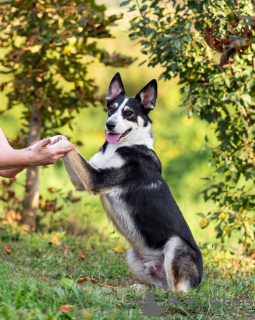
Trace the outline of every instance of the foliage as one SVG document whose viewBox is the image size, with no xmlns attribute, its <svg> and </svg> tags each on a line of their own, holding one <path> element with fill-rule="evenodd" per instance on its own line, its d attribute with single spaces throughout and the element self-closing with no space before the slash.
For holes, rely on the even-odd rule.
<svg viewBox="0 0 255 320">
<path fill-rule="evenodd" d="M 11 75 L 11 78 L 1 84 L 1 90 L 5 90 L 8 100 L 7 110 L 19 104 L 23 104 L 21 135 L 15 140 L 18 146 L 32 144 L 43 137 L 57 134 L 60 128 L 67 125 L 72 129 L 72 121 L 77 113 L 83 108 L 90 106 L 102 105 L 104 98 L 98 95 L 98 89 L 94 82 L 88 75 L 88 67 L 95 61 L 100 62 L 107 66 L 121 67 L 131 63 L 132 59 L 118 53 L 111 54 L 97 45 L 96 39 L 111 38 L 110 26 L 120 19 L 122 15 L 115 15 L 105 16 L 105 5 L 98 6 L 94 0 L 86 2 L 78 0 L 72 1 L 55 0 L 37 1 L 25 1 L 8 0 L 1 3 L 0 8 L 0 47 L 6 49 L 4 56 L 0 61 L 1 67 L 0 74 Z M 26 190 L 22 215 L 22 223 L 25 229 L 36 231 L 36 210 L 38 206 L 38 168 L 27 168 Z M 64 89 L 65 82 L 69 85 L 68 90 Z M 5 111 L 0 109 L 0 114 Z"/>
<path fill-rule="evenodd" d="M 18 242 L 11 242 L 0 245 L 0 319 L 10 320 L 23 319 L 116 319 L 125 319 L 134 320 L 142 318 L 142 313 L 147 303 L 147 292 L 140 292 L 134 291 L 129 288 L 135 282 L 126 262 L 126 250 L 118 251 L 112 249 L 123 245 L 118 239 L 101 239 L 97 230 L 96 234 L 90 234 L 86 238 L 72 237 L 64 235 L 60 241 L 51 241 L 56 234 L 46 237 L 35 234 L 23 235 Z M 255 276 L 253 270 L 254 263 L 252 258 L 229 251 L 221 245 L 214 245 L 206 243 L 201 249 L 204 257 L 204 274 L 200 290 L 187 293 L 174 293 L 180 299 L 203 302 L 210 301 L 209 305 L 199 306 L 175 303 L 169 307 L 167 301 L 168 295 L 172 295 L 173 291 L 167 291 L 155 286 L 150 291 L 154 293 L 156 302 L 164 308 L 164 313 L 159 317 L 154 317 L 153 319 L 195 320 L 200 319 L 252 319 L 254 315 L 254 309 L 251 305 L 254 298 L 254 284 Z M 229 304 L 234 298 L 241 302 L 241 306 Z M 67 312 L 63 312 L 63 305 L 73 306 Z M 84 282 L 80 279 L 90 278 L 98 280 Z M 80 253 L 81 249 L 85 255 L 82 259 Z M 223 305 L 224 297 L 227 302 Z M 211 251 L 218 252 L 212 255 Z"/>
<path fill-rule="evenodd" d="M 105 7 L 96 5 L 94 1 L 58 1 L 48 0 L 46 1 L 6 1 L 0 7 L 1 22 L 0 27 L 0 34 L 1 48 L 8 48 L 8 51 L 0 62 L 3 67 L 1 73 L 7 74 L 11 72 L 13 79 L 1 84 L 2 91 L 6 86 L 13 89 L 7 95 L 9 109 L 20 103 L 24 104 L 23 118 L 26 128 L 33 112 L 39 108 L 42 112 L 42 123 L 41 132 L 42 136 L 51 135 L 67 123 L 71 126 L 70 120 L 74 118 L 73 113 L 90 105 L 103 104 L 103 97 L 97 95 L 97 89 L 93 79 L 88 78 L 87 70 L 90 64 L 96 60 L 104 64 L 118 67 L 130 64 L 132 59 L 116 53 L 110 54 L 105 50 L 98 47 L 96 42 L 91 40 L 102 38 L 110 38 L 111 34 L 108 28 L 116 21 L 120 19 L 120 15 L 105 16 Z M 67 80 L 70 90 L 63 90 L 63 84 Z"/>
<path fill-rule="evenodd" d="M 211 211 L 206 214 L 202 213 L 201 227 L 205 228 L 213 220 L 216 224 L 217 238 L 223 240 L 237 230 L 239 241 L 248 248 L 253 244 L 255 235 L 255 197 L 254 193 L 255 161 L 254 152 L 255 90 L 254 30 L 255 24 L 254 3 L 250 0 L 239 0 L 197 1 L 193 0 L 177 1 L 164 0 L 146 1 L 127 0 L 122 2 L 123 6 L 127 5 L 134 16 L 131 20 L 131 40 L 139 39 L 149 67 L 160 65 L 165 69 L 160 77 L 168 80 L 178 76 L 179 82 L 183 96 L 182 107 L 186 108 L 189 118 L 194 113 L 198 114 L 201 119 L 213 124 L 214 132 L 219 145 L 213 146 L 208 143 L 208 147 L 211 151 L 210 160 L 210 165 L 216 168 L 214 176 L 208 179 L 212 184 L 202 192 L 205 200 L 211 199 L 218 205 L 218 210 Z M 220 67 L 217 61 L 220 57 L 210 48 L 217 49 L 222 52 Z"/>
<path fill-rule="evenodd" d="M 66 216 L 62 212 L 63 207 L 68 205 L 70 203 L 75 203 L 80 201 L 80 198 L 74 197 L 71 191 L 66 193 L 64 193 L 61 189 L 51 188 L 47 188 L 48 193 L 47 197 L 40 195 L 39 200 L 39 206 L 37 216 L 37 230 L 44 232 L 51 232 L 58 229 L 60 224 L 65 220 Z M 17 189 L 17 178 L 11 178 L 13 179 L 3 180 L 0 181 L 0 200 L 4 203 L 0 217 L 1 228 L 0 229 L 0 236 L 11 232 L 13 238 L 19 238 L 20 233 L 22 230 L 19 225 L 24 207 L 24 202 Z M 56 213 L 61 213 L 60 218 Z"/>
</svg>

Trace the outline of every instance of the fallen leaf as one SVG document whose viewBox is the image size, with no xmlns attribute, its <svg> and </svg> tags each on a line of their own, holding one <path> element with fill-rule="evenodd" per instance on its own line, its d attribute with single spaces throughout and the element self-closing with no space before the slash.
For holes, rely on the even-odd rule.
<svg viewBox="0 0 255 320">
<path fill-rule="evenodd" d="M 122 305 L 119 303 L 116 305 L 119 307 Z"/>
<path fill-rule="evenodd" d="M 98 281 L 96 279 L 87 277 L 83 277 L 85 278 L 80 278 L 76 281 L 80 284 L 82 284 L 88 281 L 92 281 L 90 282 L 95 283 Z"/>
<path fill-rule="evenodd" d="M 121 246 L 117 246 L 119 247 L 117 247 L 111 249 L 117 252 L 119 252 L 125 249 Z"/>
<path fill-rule="evenodd" d="M 73 308 L 73 305 L 63 305 L 59 307 L 59 310 L 64 313 L 66 313 L 71 309 Z"/>
<path fill-rule="evenodd" d="M 85 260 L 85 256 L 83 250 L 81 250 L 83 249 L 79 250 L 79 257 L 81 260 Z"/>
<path fill-rule="evenodd" d="M 53 234 L 52 233 L 49 240 L 49 244 L 54 244 L 58 245 L 62 243 L 62 240 L 65 234 L 65 232 L 57 232 Z"/>
<path fill-rule="evenodd" d="M 11 245 L 7 244 L 5 246 L 5 254 L 6 252 L 9 256 L 11 253 L 11 251 L 10 246 Z"/>
<path fill-rule="evenodd" d="M 99 287 L 103 287 L 112 289 L 116 289 L 119 287 L 107 285 L 102 284 L 98 284 Z"/>
</svg>

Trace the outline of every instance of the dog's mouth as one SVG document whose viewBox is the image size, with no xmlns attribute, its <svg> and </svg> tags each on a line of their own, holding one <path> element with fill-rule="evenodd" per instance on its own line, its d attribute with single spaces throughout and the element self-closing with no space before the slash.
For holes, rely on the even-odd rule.
<svg viewBox="0 0 255 320">
<path fill-rule="evenodd" d="M 113 144 L 119 141 L 124 137 L 128 135 L 128 133 L 133 129 L 129 128 L 131 129 L 128 129 L 124 132 L 122 134 L 108 133 L 106 135 L 107 142 Z"/>
</svg>

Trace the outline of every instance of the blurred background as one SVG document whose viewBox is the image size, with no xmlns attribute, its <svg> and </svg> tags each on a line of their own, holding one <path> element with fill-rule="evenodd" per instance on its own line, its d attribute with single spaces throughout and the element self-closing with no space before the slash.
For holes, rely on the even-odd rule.
<svg viewBox="0 0 255 320">
<path fill-rule="evenodd" d="M 162 163 L 163 169 L 163 176 L 167 182 L 197 241 L 201 243 L 211 241 L 215 242 L 215 234 L 212 225 L 203 230 L 199 224 L 201 220 L 196 213 L 211 211 L 215 205 L 211 202 L 205 202 L 199 194 L 207 185 L 207 181 L 201 178 L 212 176 L 212 170 L 208 165 L 208 154 L 204 137 L 212 129 L 206 123 L 194 116 L 189 119 L 184 109 L 178 107 L 181 98 L 176 80 L 166 82 L 162 80 L 158 82 L 158 97 L 155 110 L 150 115 L 153 122 L 152 127 L 155 139 L 154 148 Z M 95 78 L 95 82 L 99 87 L 99 94 L 106 94 L 111 80 L 116 72 L 120 72 L 128 96 L 135 96 L 143 86 L 153 79 L 158 79 L 162 71 L 159 67 L 149 69 L 146 64 L 138 65 L 145 59 L 140 52 L 141 47 L 138 42 L 131 41 L 128 36 L 129 22 L 131 13 L 125 12 L 119 7 L 120 1 L 97 1 L 98 4 L 106 4 L 108 14 L 124 13 L 123 19 L 111 29 L 116 38 L 97 40 L 100 46 L 110 52 L 117 51 L 130 56 L 138 58 L 130 67 L 120 68 L 107 67 L 99 63 L 89 65 L 89 74 L 91 78 Z M 117 237 L 122 244 L 125 240 L 115 232 L 113 226 L 107 219 L 98 196 L 91 197 L 86 193 L 75 192 L 64 167 L 63 163 L 60 159 L 54 166 L 50 166 L 45 169 L 40 168 L 40 193 L 54 197 L 48 193 L 47 188 L 52 185 L 65 191 L 72 190 L 75 197 L 82 197 L 80 202 L 66 204 L 63 209 L 50 219 L 56 220 L 64 218 L 66 224 L 60 224 L 59 228 L 64 228 L 68 225 L 69 230 L 86 234 L 101 233 L 106 236 Z M 104 128 L 106 117 L 106 111 L 102 108 L 90 106 L 77 115 L 73 123 L 74 131 L 70 130 L 67 126 L 62 129 L 62 134 L 67 134 L 71 138 L 80 140 L 85 144 L 77 149 L 88 159 L 96 153 L 105 140 Z M 14 139 L 18 132 L 17 121 L 22 111 L 22 106 L 18 106 L 0 115 L 0 126 L 9 140 Z M 24 192 L 22 185 L 25 180 L 25 171 L 19 175 L 17 193 Z M 4 94 L 0 92 L 1 110 L 6 105 L 7 99 Z M 63 86 L 69 86 L 67 82 L 63 82 Z M 46 216 L 44 223 L 49 223 Z M 4 204 L 0 203 L 0 208 Z"/>
</svg>

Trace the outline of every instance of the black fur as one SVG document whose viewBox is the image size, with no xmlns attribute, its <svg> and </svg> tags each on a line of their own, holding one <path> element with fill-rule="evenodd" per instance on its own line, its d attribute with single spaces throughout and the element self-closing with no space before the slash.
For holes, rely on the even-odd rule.
<svg viewBox="0 0 255 320">
<path fill-rule="evenodd" d="M 197 250 L 198 248 L 190 230 L 179 208 L 174 199 L 168 186 L 161 175 L 161 163 L 154 151 L 142 145 L 130 147 L 122 147 L 117 150 L 117 153 L 122 156 L 126 163 L 123 169 L 128 175 L 121 185 L 123 192 L 123 198 L 132 208 L 133 217 L 135 224 L 139 229 L 149 247 L 156 249 L 164 246 L 170 237 L 177 235 L 188 243 L 193 249 Z"/>
<path fill-rule="evenodd" d="M 143 280 L 149 268 L 151 278 L 143 281 L 158 283 L 162 286 L 171 285 L 174 289 L 187 291 L 198 287 L 202 277 L 203 269 L 203 262 L 201 253 L 193 237 L 192 233 L 161 174 L 161 162 L 152 148 L 153 142 L 153 134 L 148 126 L 151 122 L 148 115 L 155 106 L 157 95 L 157 84 L 155 79 L 150 82 L 133 98 L 129 98 L 123 103 L 126 97 L 124 87 L 118 72 L 110 83 L 107 97 L 108 117 L 106 125 L 107 138 L 114 133 L 116 124 L 120 123 L 118 130 L 122 129 L 122 135 L 118 141 L 109 140 L 114 146 L 107 142 L 100 148 L 100 152 L 88 162 L 80 154 L 81 166 L 85 171 L 83 177 L 86 187 L 93 194 L 99 194 L 106 212 L 117 228 L 130 242 L 133 246 L 130 256 L 129 263 Z M 121 115 L 112 116 L 121 109 Z M 168 274 L 171 279 L 165 279 Z M 136 265 L 140 263 L 139 269 Z"/>
<path fill-rule="evenodd" d="M 128 108 L 133 112 L 133 116 L 129 116 L 125 115 L 125 110 L 122 111 L 122 114 L 123 118 L 133 122 L 137 122 L 138 116 L 140 116 L 144 121 L 144 126 L 146 126 L 150 123 L 152 123 L 148 115 L 148 110 L 142 105 L 138 99 L 139 98 L 129 98 L 127 105 Z M 110 101 L 107 101 L 108 113 L 108 117 L 112 116 L 113 114 L 117 112 L 122 103 L 126 97 L 122 95 L 120 95 L 114 99 Z M 111 107 L 115 105 L 117 102 L 118 106 L 118 107 L 111 111 Z"/>
</svg>

